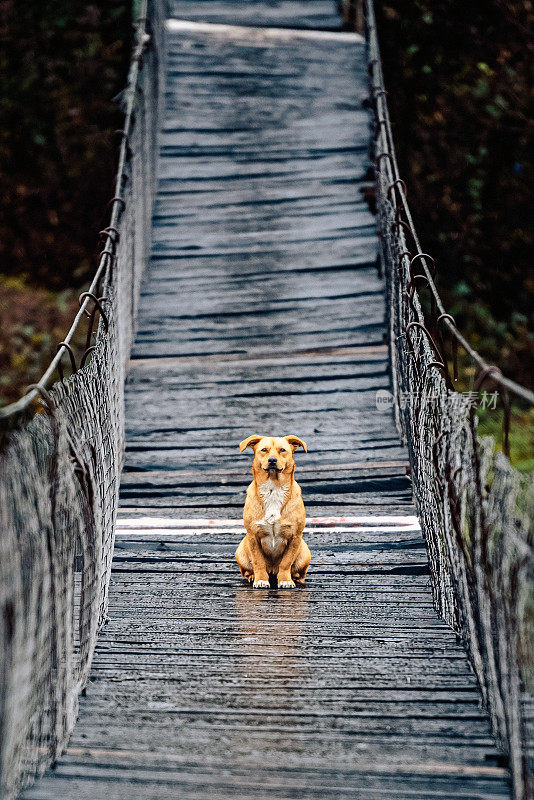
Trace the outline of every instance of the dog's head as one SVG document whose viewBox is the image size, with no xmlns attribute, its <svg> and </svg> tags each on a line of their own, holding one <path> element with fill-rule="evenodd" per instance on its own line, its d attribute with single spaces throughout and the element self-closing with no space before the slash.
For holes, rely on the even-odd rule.
<svg viewBox="0 0 534 800">
<path fill-rule="evenodd" d="M 295 466 L 293 454 L 300 446 L 307 452 L 306 443 L 297 436 L 291 435 L 284 437 L 271 437 L 256 435 L 252 435 L 241 442 L 239 447 L 242 453 L 248 446 L 254 450 L 253 472 L 260 471 L 264 474 L 273 477 L 283 474 L 291 473 Z"/>
</svg>

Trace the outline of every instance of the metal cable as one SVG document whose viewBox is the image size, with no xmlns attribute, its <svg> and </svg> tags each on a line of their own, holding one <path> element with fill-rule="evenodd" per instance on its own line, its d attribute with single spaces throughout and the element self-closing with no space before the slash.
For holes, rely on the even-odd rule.
<svg viewBox="0 0 534 800">
<path fill-rule="evenodd" d="M 422 252 L 421 246 L 406 195 L 406 187 L 400 176 L 394 144 L 380 55 L 373 2 L 365 0 L 369 53 L 369 65 L 371 80 L 371 91 L 375 100 L 378 125 L 377 152 L 389 157 L 381 167 L 390 171 L 390 185 L 395 185 L 400 188 L 393 194 L 400 199 L 403 215 L 418 254 Z M 469 343 L 454 324 L 450 315 L 446 318 L 446 312 L 426 260 L 422 257 L 421 262 L 435 306 L 444 318 L 444 324 L 448 332 L 464 349 L 481 370 L 492 373 L 492 381 L 534 406 L 534 392 L 503 375 L 498 368 L 487 363 L 482 357 Z"/>
<path fill-rule="evenodd" d="M 394 412 L 398 429 L 408 448 L 415 499 L 427 547 L 436 609 L 465 642 L 497 742 L 509 760 L 514 800 L 527 800 L 534 770 L 534 754 L 528 745 L 527 730 L 533 727 L 532 700 L 525 687 L 528 654 L 534 652 L 534 626 L 527 610 L 534 576 L 534 550 L 530 526 L 534 513 L 534 476 L 519 473 L 496 447 L 492 437 L 478 437 L 476 408 L 484 380 L 491 379 L 501 389 L 504 408 L 504 452 L 508 450 L 509 392 L 532 404 L 534 394 L 501 375 L 499 368 L 488 365 L 457 330 L 453 318 L 445 311 L 434 282 L 434 259 L 422 252 L 406 198 L 406 187 L 399 175 L 388 112 L 372 0 L 365 0 L 370 81 L 375 117 L 374 149 L 377 217 L 381 265 L 386 281 Z M 460 343 L 480 368 L 472 392 L 456 392 L 445 355 L 442 328 L 451 334 L 455 378 L 457 372 L 456 349 Z M 429 291 L 433 306 L 427 323 L 418 294 L 419 284 Z"/>
<path fill-rule="evenodd" d="M 19 402 L 2 410 L 0 474 L 0 715 L 2 732 L 0 739 L 0 797 L 11 800 L 63 751 L 76 719 L 78 697 L 87 682 L 98 631 L 107 619 L 108 593 L 124 446 L 124 381 L 132 341 L 140 280 L 151 247 L 151 222 L 158 147 L 163 24 L 161 0 L 144 0 L 141 6 L 126 89 L 121 98 L 125 112 L 114 197 L 111 201 L 110 224 L 101 233 L 104 245 L 90 289 L 80 295 L 80 308 L 69 332 L 42 379 Z M 85 349 L 78 365 L 72 348 L 73 336 L 86 319 Z M 72 374 L 64 378 L 61 359 L 68 355 Z M 51 385 L 56 367 L 61 379 Z"/>
<path fill-rule="evenodd" d="M 128 157 L 128 141 L 132 128 L 136 89 L 138 82 L 141 58 L 150 37 L 148 33 L 147 4 L 149 0 L 141 0 L 140 15 L 135 24 L 135 43 L 130 63 L 126 88 L 124 94 L 126 101 L 125 114 L 115 182 L 115 194 L 111 201 L 111 212 L 109 225 L 102 233 L 106 240 L 104 248 L 100 254 L 98 266 L 92 281 L 69 330 L 48 367 L 35 386 L 46 388 L 49 384 L 60 365 L 64 354 L 68 351 L 81 321 L 88 315 L 87 311 L 91 303 L 91 295 L 98 294 L 98 289 L 110 268 L 118 238 L 114 232 L 118 231 L 119 221 L 125 207 L 124 191 L 126 168 Z M 41 388 L 33 388 L 17 401 L 0 409 L 0 419 L 5 419 L 25 411 L 41 393 Z"/>
</svg>

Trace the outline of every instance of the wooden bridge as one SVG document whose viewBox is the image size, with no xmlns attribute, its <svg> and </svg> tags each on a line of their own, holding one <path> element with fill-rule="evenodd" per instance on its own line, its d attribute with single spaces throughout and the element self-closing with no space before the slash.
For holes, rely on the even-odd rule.
<svg viewBox="0 0 534 800">
<path fill-rule="evenodd" d="M 464 649 L 433 608 L 428 563 L 406 475 L 407 455 L 398 440 L 388 399 L 389 377 L 383 282 L 376 268 L 377 240 L 374 217 L 368 207 L 370 117 L 361 101 L 368 93 L 364 40 L 344 31 L 331 1 L 243 2 L 174 0 L 167 32 L 166 102 L 151 260 L 144 280 L 126 398 L 127 446 L 107 624 L 99 638 L 88 687 L 67 752 L 23 797 L 27 800 L 150 800 L 220 798 L 322 798 L 481 800 L 509 797 L 509 787 Z M 238 441 L 254 433 L 296 433 L 308 442 L 309 453 L 298 458 L 297 472 L 307 508 L 312 564 L 306 589 L 256 592 L 241 581 L 232 555 L 241 534 L 240 518 L 251 458 L 238 452 Z M 377 408 L 377 391 L 387 403 Z"/>
</svg>

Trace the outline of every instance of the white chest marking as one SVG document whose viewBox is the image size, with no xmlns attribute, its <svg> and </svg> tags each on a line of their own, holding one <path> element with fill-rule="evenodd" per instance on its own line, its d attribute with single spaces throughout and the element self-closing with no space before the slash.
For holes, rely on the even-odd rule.
<svg viewBox="0 0 534 800">
<path fill-rule="evenodd" d="M 281 510 L 287 491 L 286 487 L 277 485 L 270 478 L 259 487 L 259 491 L 263 501 L 264 509 L 264 516 L 263 521 L 271 524 L 280 520 Z"/>
<path fill-rule="evenodd" d="M 273 556 L 277 554 L 285 545 L 285 541 L 280 535 L 280 522 L 281 510 L 288 488 L 279 486 L 270 479 L 259 487 L 259 491 L 263 501 L 264 509 L 264 517 L 258 523 L 263 529 L 266 535 L 262 540 L 262 549 L 267 553 Z"/>
</svg>

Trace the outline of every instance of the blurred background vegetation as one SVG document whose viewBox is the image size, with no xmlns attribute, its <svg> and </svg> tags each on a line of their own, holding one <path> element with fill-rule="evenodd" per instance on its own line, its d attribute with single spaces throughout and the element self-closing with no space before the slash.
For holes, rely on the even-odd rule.
<svg viewBox="0 0 534 800">
<path fill-rule="evenodd" d="M 131 4 L 122 0 L 25 0 L 0 0 L 0 404 L 17 399 L 24 387 L 38 378 L 68 329 L 77 305 L 77 296 L 96 268 L 97 233 L 106 223 L 106 205 L 112 194 L 118 142 L 112 131 L 122 126 L 122 116 L 112 99 L 124 88 L 131 44 Z"/>
<path fill-rule="evenodd" d="M 412 210 L 424 249 L 435 256 L 444 302 L 480 353 L 518 381 L 532 386 L 534 344 L 531 204 L 532 198 L 532 143 L 531 84 L 533 3 L 529 0 L 385 0 L 376 4 L 389 101 L 402 174 L 407 182 Z M 124 87 L 131 40 L 131 3 L 117 0 L 25 0 L 0 0 L 0 404 L 16 399 L 25 385 L 36 380 L 67 330 L 77 304 L 77 296 L 96 268 L 97 232 L 105 223 L 107 202 L 112 195 L 117 143 L 112 131 L 123 122 L 112 98 Z"/>
</svg>

